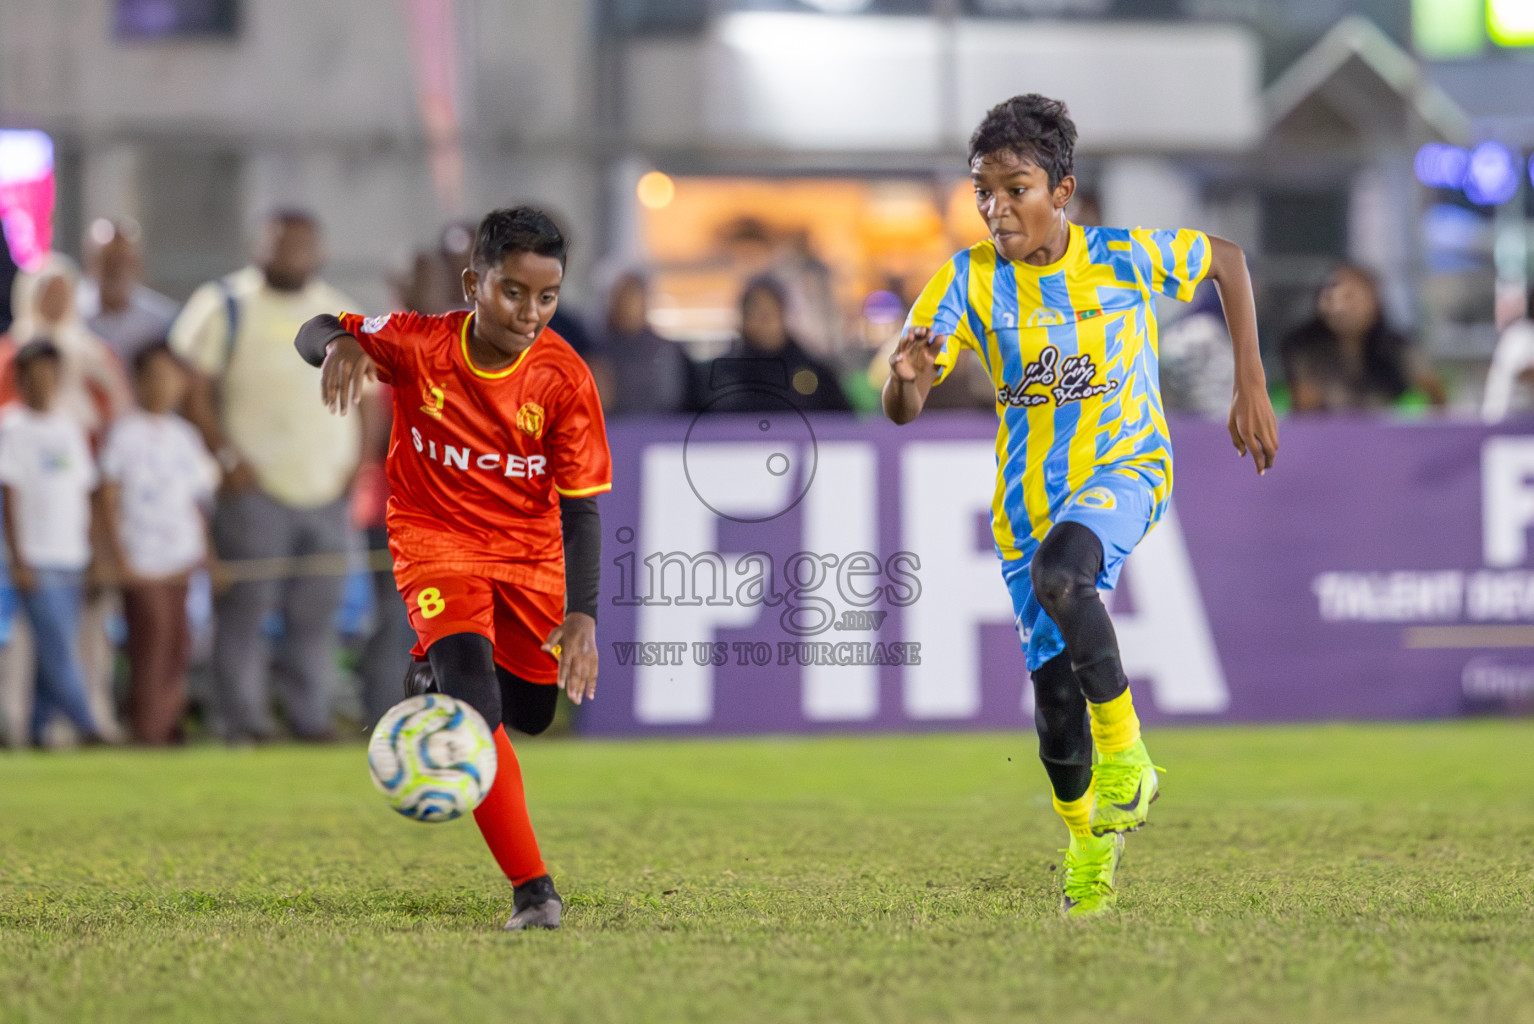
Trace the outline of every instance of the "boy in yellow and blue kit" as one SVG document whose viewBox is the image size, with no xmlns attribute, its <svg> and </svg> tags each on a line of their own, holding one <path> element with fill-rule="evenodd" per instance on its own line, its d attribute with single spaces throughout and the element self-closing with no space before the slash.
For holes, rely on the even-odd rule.
<svg viewBox="0 0 1534 1024">
<path fill-rule="evenodd" d="M 1031 93 L 994 106 L 970 138 L 969 157 L 978 208 L 992 237 L 953 257 L 923 289 L 894 353 L 882 400 L 886 416 L 902 425 L 919 415 L 931 386 L 945 378 L 963 346 L 977 352 L 996 388 L 998 470 L 992 506 L 993 533 L 1034 687 L 1040 755 L 1071 838 L 1065 861 L 1063 911 L 1073 918 L 1101 913 L 1113 907 L 1125 833 L 1142 826 L 1158 790 L 1158 776 L 1143 743 L 1111 622 L 1097 589 L 1114 587 L 1126 556 L 1166 511 L 1172 486 L 1172 452 L 1159 392 L 1155 296 L 1187 300 L 1205 277 L 1219 288 L 1235 353 L 1236 381 L 1228 426 L 1236 449 L 1265 473 L 1277 452 L 1277 429 L 1260 360 L 1252 288 L 1241 249 L 1225 240 L 1196 231 L 1081 227 L 1063 213 L 1076 187 L 1072 169 L 1076 129 L 1062 103 Z"/>
</svg>

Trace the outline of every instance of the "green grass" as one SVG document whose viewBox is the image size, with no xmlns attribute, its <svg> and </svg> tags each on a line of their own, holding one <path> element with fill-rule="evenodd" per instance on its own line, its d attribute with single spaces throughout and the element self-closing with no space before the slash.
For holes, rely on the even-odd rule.
<svg viewBox="0 0 1534 1024">
<path fill-rule="evenodd" d="M 369 787 L 360 747 L 0 756 L 0 1020 L 527 1021 L 1107 1021 L 1534 1021 L 1534 723 L 1479 722 L 1418 726 L 1162 730 L 1149 737 L 1156 760 L 1170 769 L 1151 827 L 1129 838 L 1117 918 L 1084 924 L 1058 918 L 1057 848 L 1064 843 L 1029 736 L 983 735 L 666 743 L 525 742 L 521 754 L 546 855 L 568 903 L 562 932 L 503 935 L 510 895 L 469 821 L 422 827 L 395 817 Z"/>
</svg>

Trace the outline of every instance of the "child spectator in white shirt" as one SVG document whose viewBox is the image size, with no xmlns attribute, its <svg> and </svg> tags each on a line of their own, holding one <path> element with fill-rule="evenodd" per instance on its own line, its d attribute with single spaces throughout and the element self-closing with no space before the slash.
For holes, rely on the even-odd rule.
<svg viewBox="0 0 1534 1024">
<path fill-rule="evenodd" d="M 0 416 L 0 494 L 4 515 L 4 537 L 12 581 L 34 634 L 36 646 L 36 685 L 31 724 L 31 741 L 39 747 L 55 711 L 64 712 L 86 742 L 101 742 L 101 730 L 89 709 L 77 646 L 86 571 L 91 562 L 92 496 L 99 482 L 84 430 L 73 415 L 58 407 L 62 357 L 51 341 L 41 339 L 25 344 L 15 356 L 16 378 L 23 402 L 8 405 Z"/>
<path fill-rule="evenodd" d="M 111 428 L 101 456 L 104 514 L 109 525 L 105 545 L 122 582 L 129 668 L 128 715 L 135 742 L 161 745 L 177 740 L 186 705 L 186 679 L 191 643 L 187 598 L 189 574 L 207 560 L 207 523 L 204 511 L 217 483 L 218 469 L 197 431 L 172 411 L 179 407 L 189 386 L 186 368 L 163 342 L 143 348 L 133 359 L 133 382 L 138 409 L 119 418 Z"/>
</svg>

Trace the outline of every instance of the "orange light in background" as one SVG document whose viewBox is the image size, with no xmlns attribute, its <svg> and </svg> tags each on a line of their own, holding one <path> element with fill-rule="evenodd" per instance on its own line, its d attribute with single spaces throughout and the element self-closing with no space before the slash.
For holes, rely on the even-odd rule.
<svg viewBox="0 0 1534 1024">
<path fill-rule="evenodd" d="M 945 212 L 946 226 L 950 236 L 959 246 L 966 247 L 983 241 L 990 236 L 988 226 L 976 206 L 973 183 L 967 180 L 960 180 L 955 183 L 949 195 Z"/>
<path fill-rule="evenodd" d="M 673 180 L 667 175 L 659 171 L 652 171 L 643 175 L 637 183 L 636 194 L 640 203 L 648 209 L 656 210 L 664 208 L 671 204 L 675 196 L 676 189 Z"/>
</svg>

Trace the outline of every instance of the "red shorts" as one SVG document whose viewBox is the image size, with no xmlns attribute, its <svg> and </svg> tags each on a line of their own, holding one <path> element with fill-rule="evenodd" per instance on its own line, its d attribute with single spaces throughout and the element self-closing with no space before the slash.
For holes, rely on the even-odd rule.
<svg viewBox="0 0 1534 1024">
<path fill-rule="evenodd" d="M 419 640 L 412 653 L 419 661 L 435 641 L 457 633 L 477 633 L 492 641 L 495 663 L 529 682 L 553 684 L 557 681 L 558 663 L 553 655 L 540 649 L 546 637 L 563 619 L 563 595 L 529 590 L 511 583 L 444 570 L 436 573 L 427 567 L 406 580 L 397 581 Z"/>
</svg>

